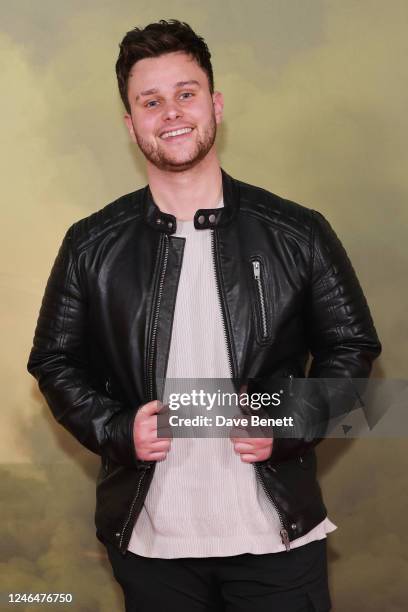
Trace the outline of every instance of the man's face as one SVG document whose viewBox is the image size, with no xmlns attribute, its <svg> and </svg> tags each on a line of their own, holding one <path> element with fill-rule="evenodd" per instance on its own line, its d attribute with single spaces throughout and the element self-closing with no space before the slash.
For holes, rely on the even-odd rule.
<svg viewBox="0 0 408 612">
<path fill-rule="evenodd" d="M 183 52 L 173 52 L 154 58 L 146 58 L 138 61 L 133 67 L 129 76 L 128 87 L 128 98 L 132 114 L 125 113 L 125 121 L 132 139 L 137 144 L 148 161 L 158 168 L 167 171 L 178 172 L 186 170 L 194 166 L 208 154 L 214 146 L 217 126 L 222 120 L 223 98 L 220 92 L 210 93 L 207 75 L 192 57 Z M 174 130 L 183 130 L 182 134 L 174 134 Z"/>
</svg>

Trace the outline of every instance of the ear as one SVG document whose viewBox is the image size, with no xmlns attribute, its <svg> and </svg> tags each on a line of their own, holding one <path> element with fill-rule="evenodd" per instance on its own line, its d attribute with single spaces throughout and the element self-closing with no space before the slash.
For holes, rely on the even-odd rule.
<svg viewBox="0 0 408 612">
<path fill-rule="evenodd" d="M 127 128 L 129 132 L 131 140 L 136 143 L 136 138 L 135 136 L 133 124 L 131 115 L 127 113 L 124 116 L 124 121 Z"/>
<path fill-rule="evenodd" d="M 215 91 L 212 96 L 216 120 L 216 124 L 220 124 L 223 118 L 224 100 L 223 94 L 219 91 Z"/>
</svg>

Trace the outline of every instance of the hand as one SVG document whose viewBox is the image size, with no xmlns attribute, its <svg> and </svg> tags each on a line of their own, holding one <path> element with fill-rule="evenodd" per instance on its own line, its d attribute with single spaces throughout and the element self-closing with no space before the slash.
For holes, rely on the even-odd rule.
<svg viewBox="0 0 408 612">
<path fill-rule="evenodd" d="M 273 438 L 269 437 L 252 438 L 248 437 L 248 432 L 245 428 L 239 427 L 232 430 L 236 432 L 242 431 L 246 437 L 231 436 L 231 441 L 233 442 L 234 452 L 240 455 L 241 461 L 249 463 L 264 461 L 271 456 L 273 445 Z M 242 385 L 239 391 L 239 397 L 241 400 L 241 395 L 247 392 L 248 385 Z M 243 408 L 243 412 L 247 413 L 247 408 Z"/>
<path fill-rule="evenodd" d="M 156 399 L 143 405 L 136 414 L 133 427 L 133 436 L 137 458 L 144 461 L 160 461 L 165 459 L 170 448 L 171 442 L 171 438 L 159 437 L 158 439 L 157 414 L 163 410 L 163 404 Z"/>
<path fill-rule="evenodd" d="M 267 460 L 271 455 L 273 446 L 273 438 L 267 438 L 263 437 L 259 438 L 237 437 L 231 437 L 235 452 L 240 455 L 241 461 L 250 463 Z"/>
</svg>

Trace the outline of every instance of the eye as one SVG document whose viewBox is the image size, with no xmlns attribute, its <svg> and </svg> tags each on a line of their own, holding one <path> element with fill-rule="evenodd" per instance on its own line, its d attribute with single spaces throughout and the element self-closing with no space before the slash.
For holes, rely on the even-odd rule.
<svg viewBox="0 0 408 612">
<path fill-rule="evenodd" d="M 157 106 L 158 102 L 157 100 L 149 100 L 145 105 L 146 108 L 154 108 Z M 193 97 L 195 94 L 192 92 L 184 92 L 179 95 L 184 99 L 188 99 L 189 98 L 184 98 L 184 96 L 191 97 Z"/>
</svg>

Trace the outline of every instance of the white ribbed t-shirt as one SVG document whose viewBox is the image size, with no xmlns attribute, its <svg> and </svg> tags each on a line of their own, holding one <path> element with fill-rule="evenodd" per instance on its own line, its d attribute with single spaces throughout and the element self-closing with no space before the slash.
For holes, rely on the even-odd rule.
<svg viewBox="0 0 408 612">
<path fill-rule="evenodd" d="M 134 527 L 128 548 L 132 552 L 145 557 L 166 558 L 228 556 L 246 553 L 261 554 L 286 550 L 279 534 L 281 527 L 276 510 L 257 479 L 253 465 L 240 461 L 229 438 L 173 438 L 170 450 L 165 460 L 158 462 L 144 505 Z M 166 380 L 181 379 L 230 379 L 231 375 L 211 247 L 211 230 L 195 230 L 193 221 L 178 221 L 175 236 L 186 239 L 175 308 Z M 326 519 L 307 534 L 290 543 L 293 548 L 324 537 L 336 527 Z"/>
</svg>

